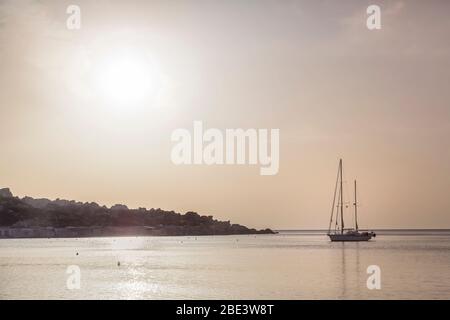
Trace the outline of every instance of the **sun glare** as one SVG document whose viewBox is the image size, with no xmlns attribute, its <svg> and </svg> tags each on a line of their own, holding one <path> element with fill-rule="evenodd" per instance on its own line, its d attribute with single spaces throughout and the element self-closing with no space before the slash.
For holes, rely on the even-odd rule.
<svg viewBox="0 0 450 320">
<path fill-rule="evenodd" d="M 128 105 L 142 102 L 151 96 L 157 90 L 158 84 L 158 72 L 153 64 L 148 61 L 134 57 L 129 57 L 119 56 L 103 61 L 98 71 L 98 83 L 99 91 L 102 97 L 109 102 L 116 103 L 123 105 Z"/>
</svg>

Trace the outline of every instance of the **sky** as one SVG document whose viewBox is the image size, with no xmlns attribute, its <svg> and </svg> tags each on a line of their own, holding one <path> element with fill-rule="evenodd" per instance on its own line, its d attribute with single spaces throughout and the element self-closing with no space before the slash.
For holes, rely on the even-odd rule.
<svg viewBox="0 0 450 320">
<path fill-rule="evenodd" d="M 450 228 L 450 53 L 449 1 L 282 1 L 268 0 L 192 1 L 18 1 L 0 0 L 0 187 L 9 187 L 15 195 L 24 196 L 72 199 L 110 205 L 121 203 L 131 207 L 160 208 L 179 212 L 194 211 L 251 227 L 282 229 L 327 229 L 339 158 L 344 162 L 344 192 L 351 197 L 353 179 L 359 180 L 359 226 L 365 228 Z M 261 176 L 256 165 L 176 165 L 171 161 L 172 131 L 181 128 L 192 130 L 194 121 L 202 121 L 207 128 L 280 129 L 280 167 L 277 175 Z M 381 30 L 370 30 L 366 27 L 367 7 L 375 3 L 381 7 Z M 68 29 L 66 8 L 75 3 L 81 10 L 81 29 Z"/>
</svg>

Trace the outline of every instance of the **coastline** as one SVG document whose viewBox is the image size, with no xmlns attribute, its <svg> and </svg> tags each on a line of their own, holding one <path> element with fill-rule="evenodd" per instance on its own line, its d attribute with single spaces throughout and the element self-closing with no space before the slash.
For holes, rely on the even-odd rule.
<svg viewBox="0 0 450 320">
<path fill-rule="evenodd" d="M 62 199 L 50 200 L 45 198 L 35 199 L 27 196 L 22 198 L 15 197 L 9 188 L 2 188 L 0 192 L 0 239 L 5 238 L 66 238 L 132 236 L 189 236 L 212 235 L 263 234 L 271 234 L 276 233 L 269 229 L 258 230 L 228 221 L 219 221 L 212 216 L 201 215 L 195 212 L 189 211 L 183 214 L 158 208 L 147 209 L 142 207 L 135 209 L 129 209 L 126 205 L 117 204 L 110 207 L 102 206 L 94 202 L 88 203 Z"/>
<path fill-rule="evenodd" d="M 231 225 L 231 229 L 226 231 L 222 230 L 216 230 L 209 228 L 204 228 L 200 226 L 158 226 L 160 227 L 146 226 L 114 227 L 64 227 L 60 228 L 48 227 L 30 227 L 26 228 L 14 227 L 0 227 L 0 239 L 49 238 L 72 238 L 105 237 L 154 236 L 197 236 L 220 235 L 243 235 L 266 234 L 275 234 L 278 233 L 269 229 L 259 230 L 254 229 L 240 228 L 236 225 L 236 230 Z"/>
</svg>

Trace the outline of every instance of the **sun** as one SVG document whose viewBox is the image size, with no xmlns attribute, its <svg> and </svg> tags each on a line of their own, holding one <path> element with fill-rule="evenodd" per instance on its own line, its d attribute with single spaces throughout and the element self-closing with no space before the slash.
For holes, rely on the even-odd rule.
<svg viewBox="0 0 450 320">
<path fill-rule="evenodd" d="M 155 63 L 136 55 L 118 55 L 103 59 L 97 71 L 97 84 L 99 93 L 102 98 L 111 103 L 115 103 L 121 105 L 131 105 L 144 102 L 146 99 L 151 98 L 158 89 L 159 83 L 159 72 L 156 67 Z"/>
</svg>

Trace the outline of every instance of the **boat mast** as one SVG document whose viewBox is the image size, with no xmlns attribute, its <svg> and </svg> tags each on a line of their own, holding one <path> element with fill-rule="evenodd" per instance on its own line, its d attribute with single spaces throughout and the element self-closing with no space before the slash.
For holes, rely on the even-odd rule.
<svg viewBox="0 0 450 320">
<path fill-rule="evenodd" d="M 331 225 L 333 221 L 334 212 L 335 208 L 337 191 L 338 190 L 339 174 L 339 166 L 338 169 L 335 184 L 334 192 L 333 201 L 331 209 L 331 213 L 329 225 L 328 232 L 329 234 L 331 231 Z M 336 220 L 337 222 L 339 212 L 338 211 L 338 207 L 336 210 Z"/>
<path fill-rule="evenodd" d="M 355 223 L 356 231 L 358 231 L 357 213 L 357 191 L 356 180 L 354 180 L 354 203 L 355 219 Z"/>
<path fill-rule="evenodd" d="M 344 226 L 343 209 L 344 204 L 343 199 L 343 192 L 342 169 L 342 159 L 340 159 L 339 169 L 340 171 L 340 199 L 341 205 L 340 209 L 341 217 L 341 234 L 343 234 L 344 230 Z"/>
</svg>

